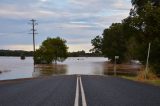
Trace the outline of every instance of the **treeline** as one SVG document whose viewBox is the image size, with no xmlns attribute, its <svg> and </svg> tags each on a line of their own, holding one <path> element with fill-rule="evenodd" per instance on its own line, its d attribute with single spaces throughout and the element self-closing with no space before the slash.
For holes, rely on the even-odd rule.
<svg viewBox="0 0 160 106">
<path fill-rule="evenodd" d="M 142 64 L 145 64 L 146 62 L 147 55 L 148 51 L 149 43 L 151 43 L 151 48 L 149 62 L 150 68 L 151 68 L 157 72 L 155 73 L 160 73 L 160 22 L 160 1 L 158 0 L 131 0 L 132 2 L 133 7 L 130 11 L 130 13 L 128 17 L 124 19 L 121 23 L 114 23 L 108 28 L 104 29 L 103 34 L 100 36 L 96 36 L 91 42 L 94 47 L 91 51 L 93 52 L 100 53 L 114 61 L 115 56 L 119 56 L 119 61 L 120 63 L 127 62 L 134 59 L 139 60 L 140 60 Z"/>
<path fill-rule="evenodd" d="M 33 56 L 33 52 L 31 51 L 15 50 L 0 50 L 0 56 L 22 56 L 20 55 L 29 56 Z"/>
<path fill-rule="evenodd" d="M 33 56 L 33 51 L 29 51 L 17 50 L 0 50 L 0 56 L 20 56 L 22 55 L 27 56 Z M 68 57 L 101 57 L 102 55 L 95 53 L 87 53 L 83 50 L 81 51 L 73 52 L 69 52 L 68 55 Z"/>
<path fill-rule="evenodd" d="M 69 52 L 68 55 L 70 57 L 101 57 L 102 55 L 101 54 L 93 53 L 87 53 L 83 50 L 81 51 L 73 52 Z"/>
</svg>

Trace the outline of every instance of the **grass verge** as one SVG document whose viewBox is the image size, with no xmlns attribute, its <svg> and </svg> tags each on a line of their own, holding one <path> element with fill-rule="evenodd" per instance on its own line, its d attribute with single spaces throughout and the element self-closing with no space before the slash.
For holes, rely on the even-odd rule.
<svg viewBox="0 0 160 106">
<path fill-rule="evenodd" d="M 141 82 L 153 85 L 158 86 L 160 86 L 160 78 L 152 80 L 139 80 L 138 81 L 137 76 L 125 76 L 121 75 L 123 76 L 117 76 L 125 79 L 136 81 L 139 82 Z"/>
</svg>

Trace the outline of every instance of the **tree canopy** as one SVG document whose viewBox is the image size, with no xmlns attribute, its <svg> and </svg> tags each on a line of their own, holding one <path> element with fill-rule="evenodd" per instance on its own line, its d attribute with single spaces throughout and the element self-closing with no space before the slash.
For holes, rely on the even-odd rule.
<svg viewBox="0 0 160 106">
<path fill-rule="evenodd" d="M 98 50 L 102 48 L 102 54 L 107 57 L 108 57 L 113 60 L 116 55 L 120 56 L 120 61 L 123 62 L 129 61 L 133 59 L 136 59 L 141 61 L 141 63 L 145 64 L 146 62 L 147 53 L 148 49 L 148 44 L 151 43 L 151 48 L 149 61 L 150 67 L 151 67 L 157 72 L 155 73 L 160 73 L 160 58 L 158 58 L 160 55 L 160 1 L 158 0 L 132 0 L 131 2 L 133 6 L 133 7 L 130 12 L 130 15 L 121 22 L 123 23 L 116 23 L 112 24 L 109 28 L 104 29 L 104 31 L 101 37 L 103 42 L 100 44 L 98 41 L 96 45 L 92 42 L 91 42 L 94 47 L 97 51 Z M 97 44 L 102 45 L 101 47 L 96 46 Z M 97 38 L 96 36 L 95 39 Z"/>
<path fill-rule="evenodd" d="M 51 64 L 53 62 L 57 63 L 57 61 L 61 61 L 60 62 L 64 61 L 67 57 L 67 51 L 68 47 L 66 45 L 66 41 L 60 38 L 61 37 L 57 37 L 55 38 L 48 38 L 44 41 L 43 42 L 39 49 L 37 50 L 36 51 L 34 55 L 34 60 L 36 64 L 41 64 L 39 63 L 47 64 Z"/>
<path fill-rule="evenodd" d="M 102 54 L 102 44 L 103 40 L 101 36 L 96 36 L 95 38 L 91 40 L 92 46 L 94 46 L 94 48 L 89 51 L 97 54 Z"/>
<path fill-rule="evenodd" d="M 124 52 L 126 51 L 125 42 L 126 44 L 125 39 L 125 37 L 123 33 L 123 25 L 120 23 L 116 23 L 112 24 L 109 28 L 104 30 L 103 35 L 104 40 L 103 41 L 103 47 L 102 45 L 103 51 L 102 49 L 104 56 L 108 57 L 113 60 L 114 60 L 115 55 L 116 56 L 120 56 L 120 61 L 123 61 L 124 59 L 124 54 L 125 56 Z"/>
</svg>

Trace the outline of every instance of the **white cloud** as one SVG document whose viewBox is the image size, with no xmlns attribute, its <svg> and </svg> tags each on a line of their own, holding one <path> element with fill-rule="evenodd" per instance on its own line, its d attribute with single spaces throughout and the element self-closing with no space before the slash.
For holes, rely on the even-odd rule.
<svg viewBox="0 0 160 106">
<path fill-rule="evenodd" d="M 90 52 L 88 51 L 92 48 L 91 44 L 87 43 L 85 44 L 71 44 L 67 45 L 69 46 L 69 52 L 74 52 L 82 50 L 85 50 L 86 52 Z"/>
<path fill-rule="evenodd" d="M 74 51 L 85 50 L 86 52 L 90 52 L 88 51 L 92 48 L 91 44 L 85 43 L 87 44 L 84 43 L 82 44 L 68 44 L 67 46 L 69 47 L 68 51 L 70 52 L 74 52 L 72 51 L 76 52 Z M 0 46 L 1 49 L 5 49 L 16 50 L 20 50 L 33 51 L 33 45 L 8 45 L 4 46 Z M 40 48 L 38 47 L 40 46 L 36 46 L 36 49 Z"/>
<path fill-rule="evenodd" d="M 55 17 L 59 17 L 61 16 L 57 13 L 53 11 L 49 11 L 48 9 L 48 11 L 39 9 L 35 10 L 37 9 L 33 10 L 28 10 L 30 11 L 26 10 L 20 10 L 20 9 L 16 7 L 11 6 L 9 7 L 0 7 L 0 17 L 5 17 L 3 18 L 7 17 L 6 18 L 10 17 L 12 19 L 20 19 L 35 18 L 46 18 Z"/>
<path fill-rule="evenodd" d="M 31 45 L 24 45 L 20 44 L 22 45 L 10 45 L 0 46 L 1 49 L 5 49 L 16 50 L 20 50 L 33 51 L 33 46 Z M 38 48 L 38 47 L 39 46 L 35 47 Z"/>
<path fill-rule="evenodd" d="M 122 0 L 62 0 L 64 1 L 58 0 L 26 0 L 20 1 L 22 0 L 9 1 L 7 2 L 3 1 L 0 5 L 0 27 L 1 31 L 0 34 L 1 38 L 0 40 L 0 44 L 6 45 L 6 49 L 10 48 L 11 49 L 21 49 L 32 50 L 31 41 L 26 41 L 26 38 L 20 37 L 28 34 L 31 26 L 27 24 L 31 18 L 35 18 L 39 24 L 36 28 L 37 28 L 39 34 L 37 35 L 36 40 L 38 41 L 37 44 L 39 44 L 49 36 L 52 37 L 59 36 L 67 40 L 70 46 L 70 50 L 80 50 L 84 49 L 88 50 L 92 48 L 89 41 L 97 35 L 101 35 L 104 29 L 105 28 L 109 27 L 112 23 L 119 22 L 123 19 L 128 16 L 131 5 L 130 1 Z M 11 35 L 13 39 L 8 41 L 8 39 L 11 39 Z M 13 33 L 16 32 L 22 32 L 23 33 Z M 18 42 L 20 38 L 21 42 Z M 24 45 L 29 44 L 31 45 Z"/>
<path fill-rule="evenodd" d="M 42 2 L 47 2 L 49 0 L 39 0 Z"/>
</svg>

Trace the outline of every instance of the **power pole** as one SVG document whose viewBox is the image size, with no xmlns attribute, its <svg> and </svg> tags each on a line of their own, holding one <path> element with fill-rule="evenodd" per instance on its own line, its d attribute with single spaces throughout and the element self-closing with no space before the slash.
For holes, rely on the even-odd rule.
<svg viewBox="0 0 160 106">
<path fill-rule="evenodd" d="M 31 23 L 32 27 L 32 30 L 31 28 L 32 33 L 29 33 L 33 35 L 33 56 L 34 58 L 35 48 L 35 34 L 39 34 L 35 32 L 37 31 L 35 28 L 36 24 L 37 25 L 39 24 L 36 22 L 37 21 L 33 19 L 29 21 L 31 21 L 30 25 Z M 35 61 L 34 64 L 35 66 Z"/>
<path fill-rule="evenodd" d="M 116 60 L 119 59 L 119 56 L 115 56 L 115 60 L 114 67 L 114 76 L 118 75 L 117 74 L 116 63 L 117 63 Z"/>
<path fill-rule="evenodd" d="M 146 63 L 145 74 L 145 79 L 146 79 L 148 71 L 149 59 L 150 53 L 150 49 L 151 43 L 149 41 L 148 51 Z"/>
</svg>

